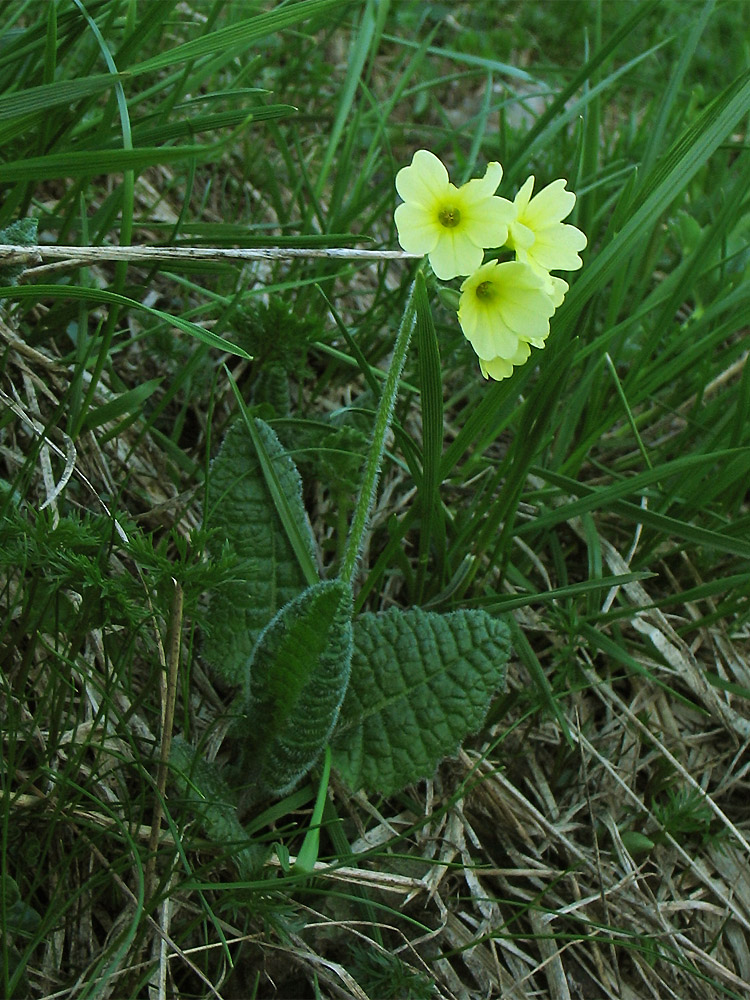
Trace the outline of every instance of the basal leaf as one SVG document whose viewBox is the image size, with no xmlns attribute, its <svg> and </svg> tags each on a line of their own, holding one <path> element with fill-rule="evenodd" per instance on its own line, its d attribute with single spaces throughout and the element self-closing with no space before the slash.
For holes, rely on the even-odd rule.
<svg viewBox="0 0 750 1000">
<path fill-rule="evenodd" d="M 18 220 L 0 230 L 0 243 L 5 244 L 28 246 L 34 246 L 37 242 L 38 218 L 27 217 Z M 18 279 L 25 269 L 23 264 L 0 265 L 0 281 L 13 285 L 17 284 Z"/>
<path fill-rule="evenodd" d="M 280 519 L 262 472 L 258 455 L 243 420 L 238 420 L 230 428 L 212 465 L 208 481 L 205 526 L 217 529 L 209 549 L 215 556 L 227 540 L 240 560 L 237 579 L 231 590 L 225 588 L 211 595 L 209 611 L 210 630 L 204 640 L 204 657 L 232 684 L 242 683 L 248 660 L 260 633 L 279 610 L 303 590 L 307 581 Z M 258 419 L 255 424 L 277 473 L 278 480 L 308 548 L 310 559 L 314 561 L 314 542 L 303 508 L 301 480 L 294 464 L 269 426 Z"/>
<path fill-rule="evenodd" d="M 393 609 L 381 614 L 363 614 L 354 620 L 354 647 L 350 683 L 332 743 L 333 763 L 350 786 L 388 795 L 410 783 L 433 774 L 440 759 L 455 752 L 463 739 L 482 725 L 494 692 L 503 686 L 510 647 L 506 623 L 482 611 L 464 610 L 443 615 L 414 608 L 407 611 Z"/>
<path fill-rule="evenodd" d="M 351 589 L 347 583 L 335 580 L 314 584 L 284 607 L 263 632 L 255 648 L 249 667 L 245 702 L 246 716 L 239 725 L 242 732 L 248 774 L 260 790 L 283 794 L 308 772 L 328 742 L 348 685 L 352 650 Z"/>
<path fill-rule="evenodd" d="M 250 879 L 261 866 L 268 853 L 266 846 L 252 842 L 238 818 L 236 797 L 222 778 L 218 766 L 203 759 L 199 751 L 181 738 L 175 738 L 172 743 L 170 758 L 173 774 L 180 790 L 182 803 L 199 825 L 205 836 L 233 857 L 241 878 Z"/>
</svg>

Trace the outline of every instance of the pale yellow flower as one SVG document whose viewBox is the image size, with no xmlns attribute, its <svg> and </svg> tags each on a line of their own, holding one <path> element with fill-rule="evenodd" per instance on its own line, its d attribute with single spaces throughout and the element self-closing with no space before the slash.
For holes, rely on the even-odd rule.
<svg viewBox="0 0 750 1000">
<path fill-rule="evenodd" d="M 563 279 L 553 275 L 545 274 L 540 275 L 546 279 L 545 290 L 550 296 L 556 309 L 562 304 L 565 295 L 569 289 L 569 285 Z"/>
<path fill-rule="evenodd" d="M 519 366 L 525 363 L 530 354 L 529 343 L 519 342 L 516 352 L 511 358 L 496 357 L 491 359 L 478 359 L 482 374 L 485 379 L 491 378 L 498 381 L 509 377 L 513 374 L 514 366 Z"/>
<path fill-rule="evenodd" d="M 542 348 L 549 333 L 549 320 L 555 310 L 555 303 L 546 289 L 546 279 L 524 263 L 491 261 L 483 265 L 462 283 L 458 317 L 463 333 L 479 357 L 481 370 L 485 378 L 502 379 L 512 374 L 513 367 L 524 363 L 530 354 L 529 345 Z"/>
<path fill-rule="evenodd" d="M 502 166 L 495 161 L 489 164 L 483 178 L 472 180 L 458 188 L 450 182 L 446 168 L 436 156 L 427 150 L 416 150 L 411 165 L 401 169 L 396 176 L 396 190 L 405 203 L 396 207 L 395 218 L 400 246 L 408 253 L 426 254 L 437 277 L 443 280 L 470 274 L 481 265 L 485 248 L 502 246 L 508 233 L 508 223 L 514 216 L 512 203 L 493 195 L 502 179 Z"/>
<path fill-rule="evenodd" d="M 515 216 L 509 224 L 506 244 L 515 251 L 517 260 L 527 264 L 543 276 L 553 270 L 575 270 L 583 266 L 579 253 L 587 244 L 586 235 L 575 227 L 561 222 L 572 212 L 576 199 L 575 194 L 564 189 L 567 181 L 563 179 L 555 180 L 532 198 L 534 179 L 532 174 L 516 195 L 513 204 Z M 555 299 L 559 297 L 559 288 L 555 294 L 548 283 L 548 289 Z"/>
</svg>

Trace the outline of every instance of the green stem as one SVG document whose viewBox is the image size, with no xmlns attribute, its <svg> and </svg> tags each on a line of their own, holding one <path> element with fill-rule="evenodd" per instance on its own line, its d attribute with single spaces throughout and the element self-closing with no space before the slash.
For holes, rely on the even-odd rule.
<svg viewBox="0 0 750 1000">
<path fill-rule="evenodd" d="M 410 289 L 376 415 L 372 441 L 369 450 L 360 491 L 355 508 L 339 575 L 340 579 L 352 583 L 375 498 L 387 434 L 391 424 L 399 383 L 416 317 L 415 291 L 416 285 L 415 281 Z"/>
</svg>

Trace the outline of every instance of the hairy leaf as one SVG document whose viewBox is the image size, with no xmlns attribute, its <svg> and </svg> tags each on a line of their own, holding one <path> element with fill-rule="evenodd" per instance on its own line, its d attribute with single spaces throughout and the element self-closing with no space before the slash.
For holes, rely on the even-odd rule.
<svg viewBox="0 0 750 1000">
<path fill-rule="evenodd" d="M 480 610 L 465 610 L 442 615 L 415 608 L 405 611 L 393 609 L 381 614 L 364 614 L 354 620 L 354 647 L 350 683 L 332 743 L 333 763 L 351 787 L 390 794 L 409 783 L 432 775 L 440 759 L 455 752 L 463 739 L 482 725 L 493 693 L 503 686 L 510 647 L 506 623 Z"/>
<path fill-rule="evenodd" d="M 21 218 L 0 230 L 0 243 L 14 245 L 32 246 L 37 243 L 38 235 L 38 218 Z M 0 266 L 0 280 L 10 285 L 16 285 L 20 276 L 24 270 L 24 264 L 6 265 Z"/>
<path fill-rule="evenodd" d="M 209 609 L 210 631 L 204 638 L 204 657 L 231 683 L 242 684 L 246 666 L 258 636 L 277 612 L 304 589 L 306 580 L 288 537 L 283 528 L 262 472 L 258 456 L 244 423 L 241 419 L 230 428 L 211 467 L 204 524 L 217 530 L 212 543 L 214 556 L 225 541 L 229 542 L 240 560 L 237 580 L 231 589 L 226 587 L 212 594 Z M 314 543 L 302 503 L 301 482 L 294 463 L 284 451 L 274 432 L 262 421 L 255 422 L 309 552 L 314 562 Z"/>
<path fill-rule="evenodd" d="M 351 592 L 349 585 L 341 581 L 324 581 L 310 587 L 283 608 L 263 632 L 255 648 L 249 667 L 245 705 L 246 717 L 241 723 L 248 771 L 257 783 L 259 790 L 283 794 L 308 772 L 328 742 L 346 692 L 352 655 Z"/>
<path fill-rule="evenodd" d="M 170 758 L 170 763 L 180 791 L 183 804 L 198 824 L 205 836 L 232 857 L 242 878 L 251 879 L 262 865 L 269 851 L 268 847 L 251 841 L 238 818 L 236 797 L 222 778 L 218 766 L 203 759 L 199 751 L 182 738 L 175 738 L 172 743 Z"/>
</svg>

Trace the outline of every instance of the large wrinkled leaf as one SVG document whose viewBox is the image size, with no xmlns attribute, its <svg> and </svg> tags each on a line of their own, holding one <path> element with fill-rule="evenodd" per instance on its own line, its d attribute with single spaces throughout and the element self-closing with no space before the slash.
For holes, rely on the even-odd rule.
<svg viewBox="0 0 750 1000">
<path fill-rule="evenodd" d="M 389 794 L 414 781 L 432 775 L 440 759 L 455 752 L 464 738 L 481 726 L 494 693 L 503 686 L 510 647 L 506 623 L 476 609 L 441 615 L 414 608 L 407 611 L 392 609 L 382 614 L 364 614 L 355 619 L 351 679 L 332 744 L 334 765 L 351 787 Z"/>
<path fill-rule="evenodd" d="M 174 777 L 179 787 L 181 801 L 189 816 L 195 819 L 204 835 L 221 849 L 232 855 L 240 877 L 250 879 L 262 865 L 269 851 L 268 846 L 251 841 L 239 820 L 237 812 L 237 795 L 229 789 L 216 764 L 204 760 L 198 751 L 183 739 L 176 737 L 172 743 L 170 761 Z"/>
<path fill-rule="evenodd" d="M 209 613 L 210 629 L 204 638 L 203 655 L 231 683 L 242 684 L 249 658 L 259 635 L 276 613 L 303 590 L 307 582 L 263 475 L 258 454 L 243 420 L 239 420 L 229 430 L 211 467 L 204 524 L 216 530 L 209 545 L 214 556 L 228 540 L 240 560 L 234 587 L 224 587 L 211 595 Z M 314 561 L 314 543 L 302 502 L 301 481 L 295 466 L 268 425 L 258 420 L 255 425 L 275 470 L 278 482 L 308 550 L 310 560 Z"/>
<path fill-rule="evenodd" d="M 309 771 L 328 742 L 347 688 L 352 653 L 351 588 L 343 581 L 324 581 L 309 588 L 284 607 L 263 632 L 255 648 L 249 667 L 245 704 L 246 716 L 235 730 L 243 739 L 248 776 L 260 790 L 283 794 Z"/>
</svg>

